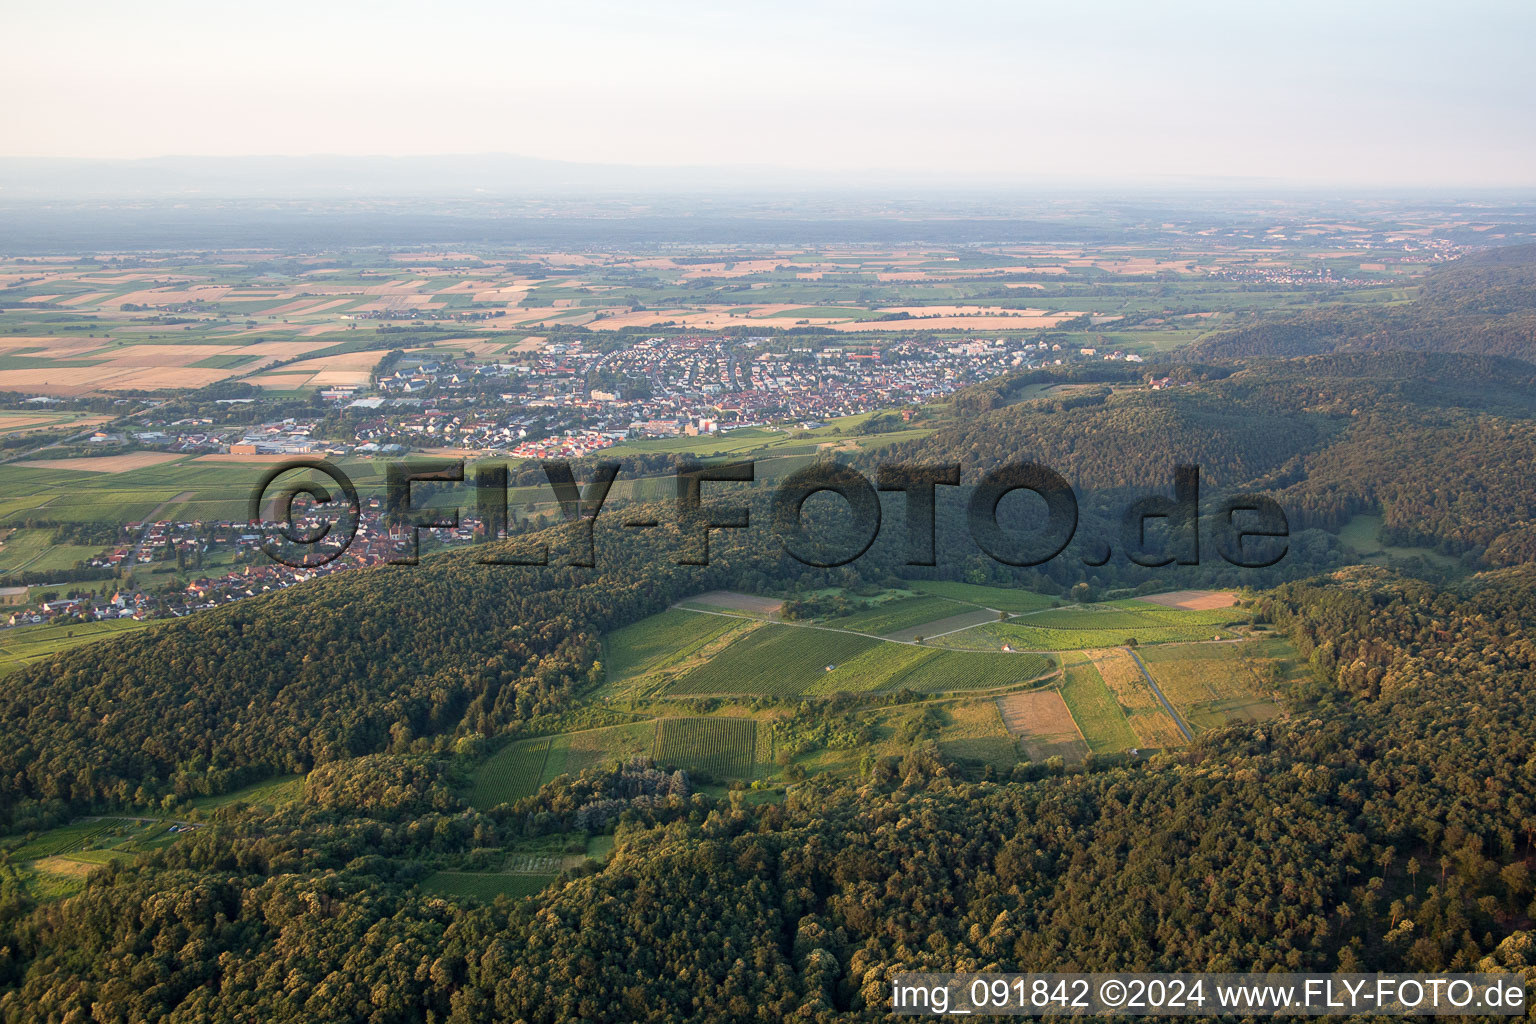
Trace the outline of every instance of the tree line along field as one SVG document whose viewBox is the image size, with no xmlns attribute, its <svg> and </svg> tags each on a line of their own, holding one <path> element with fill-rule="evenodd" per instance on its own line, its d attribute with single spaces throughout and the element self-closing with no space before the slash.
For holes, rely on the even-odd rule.
<svg viewBox="0 0 1536 1024">
<path fill-rule="evenodd" d="M 512 741 L 481 763 L 472 773 L 465 799 L 471 806 L 484 810 L 533 795 L 539 788 L 563 774 L 575 775 L 592 768 L 637 757 L 651 757 L 660 765 L 705 773 L 718 781 L 749 780 L 755 776 L 760 744 L 756 721 L 751 717 L 670 717 Z"/>
</svg>

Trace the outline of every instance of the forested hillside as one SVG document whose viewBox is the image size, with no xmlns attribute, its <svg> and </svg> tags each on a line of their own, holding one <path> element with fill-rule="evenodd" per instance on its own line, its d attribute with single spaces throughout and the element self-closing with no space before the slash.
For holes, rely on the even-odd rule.
<svg viewBox="0 0 1536 1024">
<path fill-rule="evenodd" d="M 1499 247 L 1470 255 L 1432 271 L 1414 302 L 1393 307 L 1330 306 L 1304 313 L 1267 317 L 1252 325 L 1218 332 L 1190 346 L 1180 354 L 1198 360 L 1226 360 L 1256 357 L 1290 357 L 1347 351 L 1426 351 L 1495 355 L 1536 362 L 1536 245 Z"/>
<path fill-rule="evenodd" d="M 334 1020 L 881 1020 L 886 1013 L 887 980 L 896 969 L 1417 970 L 1536 969 L 1530 930 L 1536 803 L 1528 702 L 1536 660 L 1528 573 L 1487 576 L 1460 597 L 1376 571 L 1358 571 L 1277 589 L 1262 610 L 1308 651 L 1317 675 L 1304 710 L 1289 722 L 1216 733 L 1187 752 L 1135 768 L 1105 768 L 1003 782 L 968 782 L 929 751 L 875 766 L 860 786 L 802 785 L 784 805 L 750 807 L 673 795 L 621 828 L 618 854 L 599 874 L 578 873 L 527 903 L 472 906 L 416 895 L 400 858 L 425 849 L 489 842 L 517 824 L 494 814 L 435 814 L 387 823 L 320 810 L 241 820 L 177 845 L 136 869 L 105 871 L 74 899 L 31 910 L 11 892 L 3 912 L 7 1020 L 329 1021 Z"/>
<path fill-rule="evenodd" d="M 1326 355 L 1205 372 L 1197 367 L 1182 371 L 1189 383 L 1165 390 L 1109 389 L 1061 400 L 1018 401 L 978 414 L 964 425 L 880 452 L 879 459 L 962 463 L 970 480 L 1007 461 L 1026 457 L 1055 469 L 1077 488 L 1089 514 L 1118 515 L 1128 494 L 1170 491 L 1176 464 L 1198 464 L 1206 494 L 1253 490 L 1274 494 L 1296 530 L 1312 526 L 1335 530 L 1359 511 L 1380 510 L 1390 531 L 1405 542 L 1440 548 L 1483 565 L 1513 565 L 1532 558 L 1536 489 L 1531 454 L 1536 451 L 1536 369 L 1524 362 L 1488 357 L 1399 352 Z M 1014 378 L 1005 378 L 980 390 L 986 395 L 1009 394 Z M 1016 379 L 1039 379 L 1038 371 Z"/>
</svg>

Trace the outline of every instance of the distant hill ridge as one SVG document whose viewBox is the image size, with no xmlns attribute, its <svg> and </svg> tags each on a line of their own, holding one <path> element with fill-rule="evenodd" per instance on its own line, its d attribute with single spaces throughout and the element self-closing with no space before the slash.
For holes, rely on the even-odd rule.
<svg viewBox="0 0 1536 1024">
<path fill-rule="evenodd" d="M 1338 306 L 1266 319 L 1254 325 L 1217 332 L 1180 351 L 1181 358 L 1215 361 L 1260 357 L 1292 357 L 1337 352 L 1417 351 L 1498 355 L 1536 363 L 1536 245 L 1518 245 L 1492 249 L 1467 256 L 1430 272 L 1415 302 L 1399 306 L 1366 309 Z"/>
</svg>

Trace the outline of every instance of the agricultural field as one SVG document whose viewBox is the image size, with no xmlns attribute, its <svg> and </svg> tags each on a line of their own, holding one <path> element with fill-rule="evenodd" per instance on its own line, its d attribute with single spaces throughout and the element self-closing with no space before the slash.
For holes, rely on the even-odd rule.
<svg viewBox="0 0 1536 1024">
<path fill-rule="evenodd" d="M 82 623 L 40 624 L 0 629 L 0 676 L 23 665 L 76 646 L 108 639 L 117 635 L 153 627 L 154 623 L 137 621 L 130 619 L 110 619 Z"/>
<path fill-rule="evenodd" d="M 538 790 L 551 742 L 547 736 L 510 743 L 486 761 L 473 773 L 467 800 L 471 806 L 485 810 L 503 803 L 512 803 L 534 793 Z"/>
<path fill-rule="evenodd" d="M 604 641 L 604 659 L 608 689 L 645 689 L 657 679 L 664 683 L 686 672 L 737 635 L 753 628 L 752 624 L 728 617 L 703 615 L 679 609 L 672 609 L 646 618 L 609 634 Z"/>
<path fill-rule="evenodd" d="M 209 457 L 169 456 L 159 453 L 134 453 L 152 457 L 147 464 L 108 461 L 124 457 L 111 456 L 73 459 L 20 461 L 0 465 L 0 491 L 8 497 L 0 506 L 0 526 L 41 519 L 65 523 L 98 523 L 118 526 L 147 521 L 245 521 L 250 495 L 265 465 L 244 458 L 209 462 Z M 350 459 L 337 462 L 365 497 L 384 494 L 384 460 Z"/>
<path fill-rule="evenodd" d="M 1138 746 L 1158 748 L 1177 746 L 1184 741 L 1183 735 L 1149 685 L 1134 657 L 1126 649 L 1112 648 L 1088 652 L 1087 657 L 1103 682 L 1115 699 L 1138 740 Z"/>
<path fill-rule="evenodd" d="M 103 817 L 85 820 L 51 829 L 30 837 L 10 837 L 0 841 L 6 862 L 13 865 L 30 863 L 41 870 L 59 874 L 85 874 L 92 868 L 114 861 L 132 860 L 139 854 L 163 847 L 174 841 L 178 833 L 172 831 L 175 823 L 155 818 Z"/>
<path fill-rule="evenodd" d="M 1077 608 L 1063 608 L 1019 617 L 1006 622 L 993 622 L 934 639 L 934 643 L 950 648 L 978 650 L 1051 651 L 1085 650 L 1122 645 L 1131 639 L 1140 644 L 1185 643 L 1233 638 L 1238 635 L 1227 627 L 1201 622 L 1211 613 L 1164 610 L 1169 617 L 1163 621 L 1136 612 L 1119 610 L 1079 612 Z M 1193 621 L 1182 621 L 1174 616 L 1187 615 L 1194 616 Z"/>
<path fill-rule="evenodd" d="M 447 897 L 470 898 L 490 901 L 499 896 L 518 899 L 534 895 L 555 880 L 555 874 L 516 874 L 487 872 L 435 871 L 421 882 L 423 892 Z"/>
<path fill-rule="evenodd" d="M 903 585 L 909 589 L 969 605 L 1017 614 L 1042 610 L 1059 603 L 1059 599 L 1025 590 L 948 581 L 920 581 L 905 581 Z"/>
<path fill-rule="evenodd" d="M 808 695 L 862 692 L 903 686 L 907 675 L 936 654 L 912 645 L 883 642 L 876 643 L 828 671 L 824 665 L 803 692 Z"/>
<path fill-rule="evenodd" d="M 54 530 L 47 528 L 25 528 L 8 531 L 0 541 L 0 574 L 10 574 L 28 571 L 45 572 L 74 568 L 78 562 L 96 555 L 101 550 L 101 546 L 54 542 Z"/>
<path fill-rule="evenodd" d="M 938 741 L 941 752 L 960 761 L 987 764 L 1004 771 L 1010 768 L 1019 760 L 1017 743 L 1004 724 L 997 703 L 989 699 L 947 702 L 943 707 L 944 722 L 940 729 Z"/>
<path fill-rule="evenodd" d="M 887 689 L 904 688 L 923 693 L 939 693 L 979 689 L 991 689 L 1020 685 L 1039 678 L 1055 668 L 1051 657 L 1037 654 L 946 651 L 935 651 L 904 675 L 888 684 Z"/>
<path fill-rule="evenodd" d="M 932 596 L 897 597 L 897 598 L 880 602 L 871 607 L 846 616 L 824 620 L 823 624 L 836 628 L 882 636 L 889 635 L 967 611 L 965 606 L 946 599 Z"/>
<path fill-rule="evenodd" d="M 1094 753 L 1118 752 L 1142 746 L 1115 697 L 1092 662 L 1085 655 L 1073 654 L 1063 658 L 1063 680 L 1059 690 L 1090 751 Z"/>
<path fill-rule="evenodd" d="M 1069 763 L 1081 763 L 1090 750 L 1058 688 L 1011 693 L 995 699 L 1003 726 L 1012 735 L 1018 737 L 1028 757 L 1033 761 L 1042 762 L 1056 755 Z"/>
<path fill-rule="evenodd" d="M 668 663 L 662 640 L 683 645 L 681 650 L 703 652 L 697 666 L 666 688 L 666 695 L 812 696 L 903 689 L 932 693 L 1019 685 L 1052 670 L 1052 659 L 1037 654 L 957 651 L 889 641 L 828 628 L 770 624 L 719 634 L 698 646 L 674 620 L 646 626 L 642 635 L 655 644 L 653 658 Z"/>
<path fill-rule="evenodd" d="M 1191 645 L 1163 648 L 1150 648 L 1140 653 L 1143 661 L 1167 698 L 1196 732 L 1242 723 L 1266 720 L 1280 714 L 1278 695 L 1287 684 L 1288 661 L 1283 650 L 1275 650 L 1275 642 L 1254 640 L 1236 644 Z"/>
<path fill-rule="evenodd" d="M 780 599 L 727 591 L 711 591 L 691 598 L 681 604 L 686 607 L 710 611 L 720 611 L 734 614 L 766 618 L 777 618 L 783 603 Z"/>
<path fill-rule="evenodd" d="M 865 652 L 882 643 L 878 640 L 853 634 L 820 629 L 771 624 L 763 624 L 733 643 L 673 685 L 666 692 L 676 695 L 722 694 L 792 696 L 803 693 L 826 675 Z"/>
<path fill-rule="evenodd" d="M 653 757 L 658 765 L 705 773 L 717 781 L 732 779 L 749 780 L 754 777 L 757 746 L 756 722 L 749 718 L 711 717 L 664 718 L 657 724 Z"/>
<path fill-rule="evenodd" d="M 541 786 L 563 774 L 576 775 L 585 770 L 613 762 L 649 755 L 653 749 L 656 726 L 654 720 L 630 724 L 583 730 L 553 737 L 549 744 L 547 756 L 537 784 Z"/>
</svg>

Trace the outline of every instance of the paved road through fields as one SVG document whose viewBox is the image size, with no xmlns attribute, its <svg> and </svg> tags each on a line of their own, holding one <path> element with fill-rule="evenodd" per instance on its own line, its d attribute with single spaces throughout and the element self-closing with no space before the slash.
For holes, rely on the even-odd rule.
<svg viewBox="0 0 1536 1024">
<path fill-rule="evenodd" d="M 1153 691 L 1187 741 L 1193 741 L 1192 732 L 1167 699 L 1134 649 L 1129 647 L 1123 648 L 1130 654 Z"/>
</svg>

